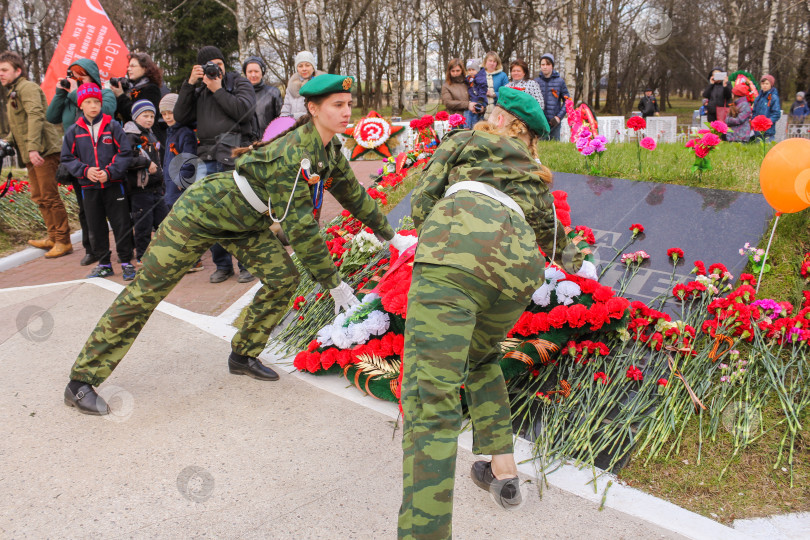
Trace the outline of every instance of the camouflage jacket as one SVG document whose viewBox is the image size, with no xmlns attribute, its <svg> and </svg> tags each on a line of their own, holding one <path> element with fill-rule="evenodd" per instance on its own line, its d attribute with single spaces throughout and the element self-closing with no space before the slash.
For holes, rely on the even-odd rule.
<svg viewBox="0 0 810 540">
<path fill-rule="evenodd" d="M 325 180 L 325 187 L 345 209 L 382 237 L 389 240 L 394 237 L 394 232 L 375 200 L 371 198 L 356 178 L 347 160 L 340 151 L 340 143 L 334 138 L 325 147 L 314 125 L 310 122 L 265 146 L 243 155 L 236 160 L 236 170 L 247 179 L 257 196 L 263 201 L 270 200 L 272 213 L 278 220 L 284 215 L 303 158 L 308 158 L 312 165 L 310 171 Z M 313 190 L 301 174 L 287 216 L 281 225 L 298 257 L 322 286 L 329 288 L 338 287 L 341 279 L 319 230 L 318 223 L 314 217 Z"/>
<path fill-rule="evenodd" d="M 537 174 L 537 167 L 526 144 L 518 139 L 475 131 L 461 131 L 443 142 L 434 154 L 422 174 L 412 195 L 412 216 L 420 234 L 415 262 L 452 266 L 469 272 L 489 282 L 512 298 L 521 299 L 532 292 L 543 276 L 544 260 L 537 247 L 551 256 L 554 231 L 553 198 L 546 183 Z M 447 188 L 458 182 L 467 180 L 478 181 L 492 186 L 511 197 L 523 210 L 525 218 L 491 198 L 481 194 L 463 190 L 443 199 Z M 557 260 L 569 273 L 579 270 L 584 256 L 567 237 L 562 224 L 557 222 Z"/>
</svg>

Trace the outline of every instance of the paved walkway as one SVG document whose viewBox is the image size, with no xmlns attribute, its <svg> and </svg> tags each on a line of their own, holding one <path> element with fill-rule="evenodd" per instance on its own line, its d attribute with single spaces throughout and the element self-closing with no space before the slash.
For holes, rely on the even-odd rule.
<svg viewBox="0 0 810 540">
<path fill-rule="evenodd" d="M 211 284 L 208 280 L 210 275 L 215 269 L 208 250 L 202 259 L 206 270 L 187 274 L 169 295 L 165 301 L 195 312 L 210 315 L 218 315 L 249 290 L 256 283 L 239 284 L 235 277 L 218 284 Z M 85 278 L 92 268 L 79 266 L 79 261 L 86 255 L 81 243 L 75 243 L 73 254 L 53 260 L 39 258 L 12 269 L 0 273 L 0 288 L 45 284 Z M 382 161 L 352 161 L 352 167 L 359 181 L 366 187 L 372 183 L 370 175 L 375 174 L 381 165 Z M 327 191 L 324 198 L 321 223 L 327 222 L 339 214 L 343 209 Z M 123 284 L 120 268 L 117 264 L 114 268 L 116 274 L 107 280 Z M 114 241 L 111 234 L 110 245 L 114 247 Z"/>
</svg>

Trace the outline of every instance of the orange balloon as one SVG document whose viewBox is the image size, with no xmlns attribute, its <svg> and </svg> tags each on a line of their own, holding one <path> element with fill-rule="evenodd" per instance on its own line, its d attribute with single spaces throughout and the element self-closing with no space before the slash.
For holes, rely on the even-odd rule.
<svg viewBox="0 0 810 540">
<path fill-rule="evenodd" d="M 768 203 L 777 211 L 783 213 L 793 213 L 798 212 L 810 206 L 810 202 L 806 202 L 796 191 L 796 180 L 803 171 L 810 168 L 810 140 L 799 138 L 791 138 L 778 143 L 768 152 L 761 165 L 760 172 L 760 183 L 762 192 Z"/>
<path fill-rule="evenodd" d="M 810 169 L 804 169 L 797 177 L 794 183 L 794 188 L 796 193 L 806 204 L 810 205 Z"/>
</svg>

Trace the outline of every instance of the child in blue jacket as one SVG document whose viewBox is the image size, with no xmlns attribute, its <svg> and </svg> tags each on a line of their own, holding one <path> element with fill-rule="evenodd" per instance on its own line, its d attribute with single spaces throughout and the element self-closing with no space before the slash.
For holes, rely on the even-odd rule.
<svg viewBox="0 0 810 540">
<path fill-rule="evenodd" d="M 165 202 L 170 209 L 187 187 L 194 182 L 196 175 L 195 164 L 197 160 L 191 161 L 187 160 L 181 167 L 172 167 L 171 163 L 175 156 L 182 154 L 197 157 L 197 139 L 193 130 L 186 126 L 176 123 L 173 112 L 179 94 L 175 93 L 169 93 L 162 98 L 159 104 L 160 113 L 168 127 L 166 143 L 163 156 L 163 170 L 165 190 Z"/>
<path fill-rule="evenodd" d="M 61 155 L 61 161 L 80 184 L 89 228 L 82 234 L 89 234 L 92 250 L 99 263 L 87 277 L 106 277 L 114 274 L 111 263 L 107 219 L 113 230 L 118 258 L 122 266 L 123 279 L 129 281 L 135 278 L 135 268 L 131 263 L 133 252 L 133 239 L 129 205 L 124 186 L 131 148 L 129 142 L 120 125 L 108 115 L 101 113 L 102 95 L 100 87 L 93 83 L 84 83 L 77 89 L 77 103 L 83 115 L 68 129 L 64 136 Z"/>
<path fill-rule="evenodd" d="M 754 117 L 761 115 L 768 117 L 772 122 L 773 125 L 764 133 L 765 140 L 771 142 L 775 140 L 776 125 L 782 114 L 780 97 L 775 85 L 775 79 L 771 74 L 767 74 L 762 77 L 760 83 L 761 91 L 755 100 L 753 106 L 753 113 Z"/>
<path fill-rule="evenodd" d="M 485 78 L 482 82 L 477 79 L 477 75 L 481 69 L 479 59 L 469 59 L 466 65 L 467 75 L 465 80 L 468 86 L 469 103 L 474 105 L 475 112 L 467 110 L 465 114 L 466 127 L 472 129 L 477 122 L 483 119 L 483 115 L 485 111 L 487 103 L 487 84 Z"/>
</svg>

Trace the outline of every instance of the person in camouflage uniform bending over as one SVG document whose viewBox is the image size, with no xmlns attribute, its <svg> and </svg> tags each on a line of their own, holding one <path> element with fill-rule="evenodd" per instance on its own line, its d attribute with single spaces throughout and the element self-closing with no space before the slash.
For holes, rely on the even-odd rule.
<svg viewBox="0 0 810 540">
<path fill-rule="evenodd" d="M 488 120 L 477 124 L 473 130 L 454 133 L 436 150 L 412 194 L 412 217 L 420 233 L 407 309 L 401 402 L 404 413 L 403 442 L 403 494 L 398 527 L 400 539 L 451 539 L 454 480 L 458 437 L 463 420 L 460 393 L 463 384 L 474 430 L 474 453 L 492 455 L 492 461 L 476 461 L 471 470 L 472 479 L 505 508 L 514 508 L 522 501 L 514 458 L 509 399 L 500 366 L 498 345 L 518 319 L 533 292 L 543 281 L 545 261 L 537 246 L 569 271 L 595 278 L 595 270 L 557 222 L 549 189 L 552 174 L 537 161 L 537 139 L 548 132 L 548 124 L 537 100 L 520 90 L 502 87 L 497 105 Z"/>
<path fill-rule="evenodd" d="M 121 292 L 91 334 L 73 366 L 64 396 L 65 403 L 86 414 L 107 415 L 109 407 L 94 389 L 113 372 L 156 307 L 211 245 L 218 242 L 235 255 L 262 283 L 251 304 L 241 328 L 234 337 L 228 363 L 229 371 L 262 380 L 277 380 L 279 375 L 256 359 L 266 346 L 271 329 L 279 322 L 298 283 L 296 267 L 270 225 L 279 224 L 301 261 L 324 288 L 330 289 L 337 310 L 358 303 L 350 286 L 342 281 L 321 235 L 313 212 L 321 205 L 324 188 L 329 190 L 346 209 L 386 240 L 394 237 L 394 232 L 376 203 L 358 183 L 334 136 L 345 129 L 351 115 L 353 78 L 326 74 L 314 78 L 301 88 L 309 113 L 297 121 L 295 126 L 269 143 L 258 143 L 237 151 L 236 170 L 209 175 L 191 186 L 162 223 L 144 256 L 136 278 Z"/>
</svg>

